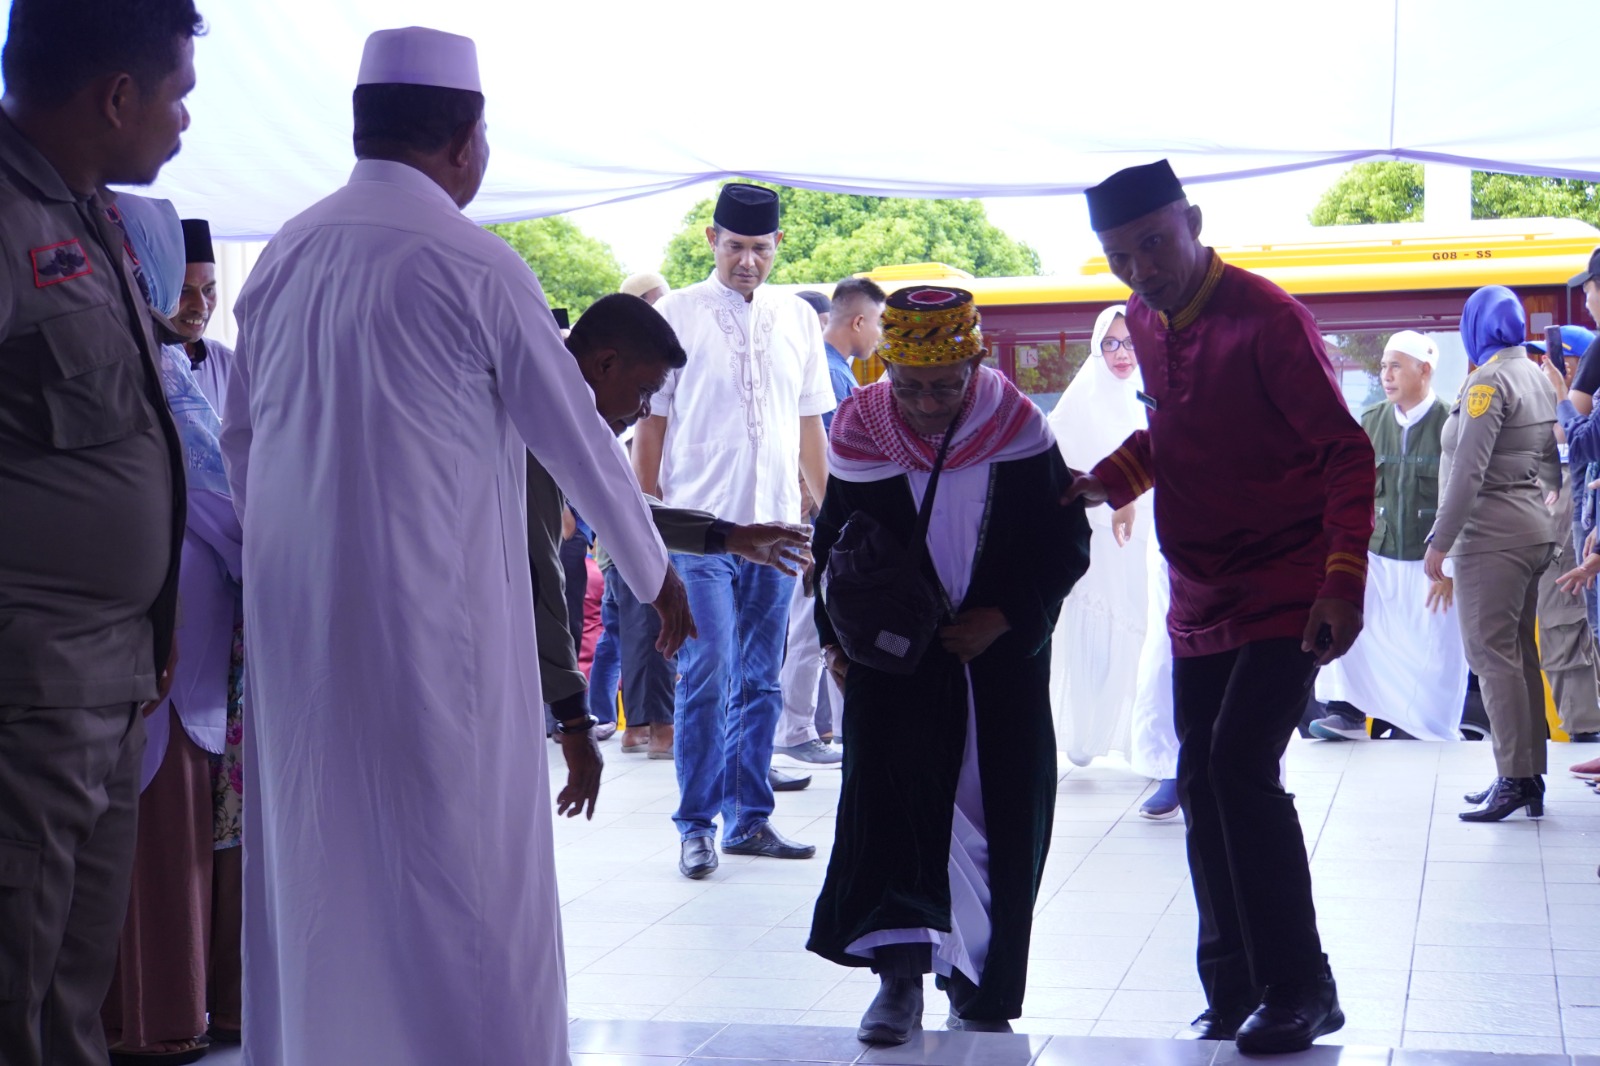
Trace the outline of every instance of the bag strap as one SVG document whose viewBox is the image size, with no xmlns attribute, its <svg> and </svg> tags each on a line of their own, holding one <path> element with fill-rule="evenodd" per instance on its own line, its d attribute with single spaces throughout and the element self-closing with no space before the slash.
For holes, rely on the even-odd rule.
<svg viewBox="0 0 1600 1066">
<path fill-rule="evenodd" d="M 932 509 L 942 469 L 950 446 L 955 436 L 960 423 L 959 413 L 947 430 L 941 443 L 918 514 L 907 564 L 909 569 L 919 570 L 927 550 L 926 537 L 931 518 Z"/>
</svg>

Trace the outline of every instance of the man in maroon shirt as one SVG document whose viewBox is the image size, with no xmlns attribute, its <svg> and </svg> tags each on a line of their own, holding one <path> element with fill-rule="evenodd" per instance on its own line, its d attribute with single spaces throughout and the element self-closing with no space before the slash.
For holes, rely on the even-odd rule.
<svg viewBox="0 0 1600 1066">
<path fill-rule="evenodd" d="M 1236 1040 L 1241 1052 L 1294 1052 L 1344 1025 L 1334 982 L 1318 937 L 1307 856 L 1293 800 L 1279 784 L 1279 762 L 1305 706 L 1317 668 L 1347 652 L 1361 629 L 1367 546 L 1373 527 L 1374 455 L 1366 435 L 1344 405 L 1313 315 L 1276 285 L 1223 261 L 1199 241 L 1201 220 L 1166 161 L 1121 171 L 1087 192 L 1092 223 L 1114 274 L 1133 290 L 1126 316 L 1143 376 L 1149 424 L 1076 482 L 1068 496 L 1122 507 L 1155 485 L 1155 527 L 1171 569 L 1175 720 L 1180 742 L 1178 788 L 1187 823 L 1188 855 L 1200 918 L 1197 963 L 1209 1006 L 1184 1036 Z"/>
</svg>

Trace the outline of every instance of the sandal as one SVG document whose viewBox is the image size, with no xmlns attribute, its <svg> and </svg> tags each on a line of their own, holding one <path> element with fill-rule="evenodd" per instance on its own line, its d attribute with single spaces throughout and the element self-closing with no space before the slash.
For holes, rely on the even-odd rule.
<svg viewBox="0 0 1600 1066">
<path fill-rule="evenodd" d="M 109 1050 L 111 1066 L 185 1066 L 198 1061 L 208 1053 L 211 1043 L 207 1037 L 200 1036 L 186 1040 L 160 1042 L 136 1050 L 115 1046 Z"/>
</svg>

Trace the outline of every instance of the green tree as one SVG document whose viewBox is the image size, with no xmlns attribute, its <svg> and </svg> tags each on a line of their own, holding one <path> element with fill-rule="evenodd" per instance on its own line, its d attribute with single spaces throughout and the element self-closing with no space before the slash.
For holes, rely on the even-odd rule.
<svg viewBox="0 0 1600 1066">
<path fill-rule="evenodd" d="M 932 261 L 942 262 L 980 276 L 1034 275 L 1041 271 L 1037 251 L 1013 239 L 989 221 L 982 203 L 975 200 L 938 200 L 870 197 L 769 185 L 779 193 L 784 237 L 770 281 L 777 283 L 825 283 L 886 265 Z M 714 258 L 703 233 L 712 220 L 714 198 L 706 198 L 685 214 L 683 228 L 669 241 L 662 273 L 675 288 L 701 281 L 711 273 Z"/>
<path fill-rule="evenodd" d="M 1423 220 L 1424 169 L 1421 164 L 1393 161 L 1362 163 L 1347 170 L 1325 191 L 1309 215 L 1311 223 L 1316 226 L 1417 221 Z M 1472 217 L 1478 219 L 1543 217 L 1576 218 L 1600 226 L 1600 185 L 1574 180 L 1483 171 L 1472 172 Z"/>
<path fill-rule="evenodd" d="M 569 308 L 573 321 L 600 297 L 617 291 L 626 276 L 608 244 L 584 233 L 576 224 L 560 215 L 535 219 L 491 225 L 485 227 L 506 241 L 535 272 L 551 308 Z"/>
</svg>

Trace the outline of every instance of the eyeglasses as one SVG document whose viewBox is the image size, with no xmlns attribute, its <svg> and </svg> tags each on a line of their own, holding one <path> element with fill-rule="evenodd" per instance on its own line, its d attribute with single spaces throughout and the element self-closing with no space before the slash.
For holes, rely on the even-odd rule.
<svg viewBox="0 0 1600 1066">
<path fill-rule="evenodd" d="M 1100 346 L 1103 353 L 1109 354 L 1123 348 L 1131 354 L 1135 351 L 1133 342 L 1131 338 L 1119 338 L 1108 336 L 1102 339 Z"/>
</svg>

